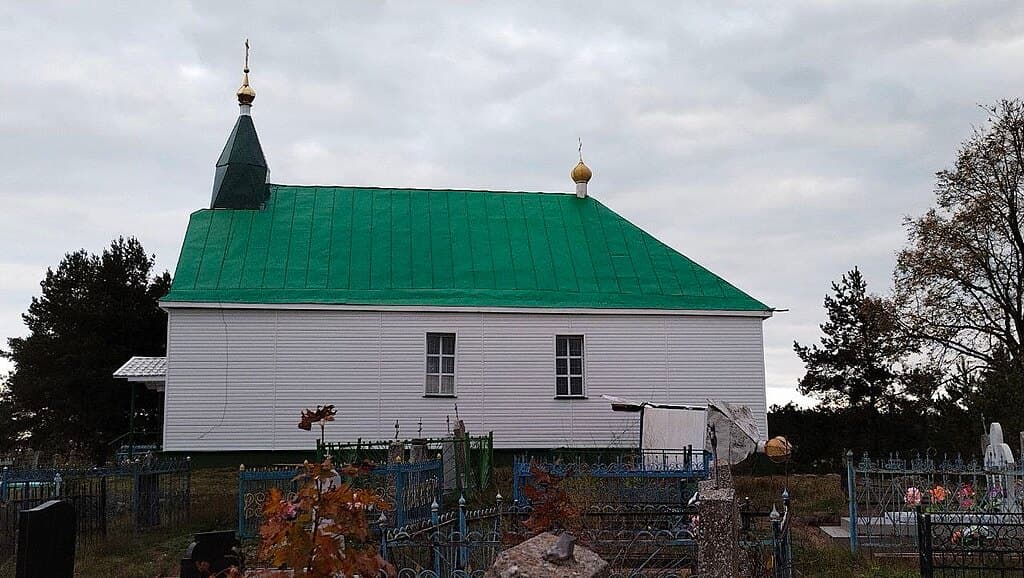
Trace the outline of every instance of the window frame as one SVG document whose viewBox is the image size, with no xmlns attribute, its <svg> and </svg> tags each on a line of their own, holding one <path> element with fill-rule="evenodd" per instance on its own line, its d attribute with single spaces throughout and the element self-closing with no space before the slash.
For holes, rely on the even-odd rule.
<svg viewBox="0 0 1024 578">
<path fill-rule="evenodd" d="M 554 375 L 555 399 L 587 399 L 586 378 L 586 340 L 584 334 L 559 334 L 554 336 L 554 364 L 553 371 Z M 580 354 L 576 356 L 571 354 L 571 342 L 574 338 L 580 340 Z M 559 394 L 558 379 L 563 376 L 566 380 L 566 394 Z M 572 359 L 580 359 L 580 374 L 572 373 Z M 576 377 L 580 378 L 580 393 L 573 393 L 572 379 Z M 558 355 L 559 340 L 566 340 L 566 355 Z M 565 359 L 566 373 L 560 374 L 558 370 L 558 363 L 560 359 Z"/>
<path fill-rule="evenodd" d="M 424 342 L 424 354 L 422 358 L 424 362 L 423 371 L 424 378 L 423 385 L 423 397 L 457 398 L 457 350 L 458 342 L 457 333 L 452 331 L 430 331 L 425 333 Z M 438 336 L 438 352 L 434 354 L 430 353 L 430 340 L 432 336 Z M 448 376 L 452 378 L 451 392 L 444 392 L 442 383 L 443 378 Z M 452 354 L 444 353 L 444 341 L 447 336 L 452 338 Z M 437 376 L 437 391 L 433 392 L 429 391 L 428 379 L 432 376 Z M 443 371 L 445 358 L 452 358 L 452 372 Z M 428 371 L 431 357 L 437 358 L 437 372 Z"/>
</svg>

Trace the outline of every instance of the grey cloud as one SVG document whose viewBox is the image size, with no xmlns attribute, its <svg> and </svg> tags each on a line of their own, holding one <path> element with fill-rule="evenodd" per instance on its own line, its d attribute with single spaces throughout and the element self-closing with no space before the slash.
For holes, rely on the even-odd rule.
<svg viewBox="0 0 1024 578">
<path fill-rule="evenodd" d="M 784 3 L 709 2 L 435 3 L 414 2 L 290 3 L 6 3 L 0 12 L 0 243 L 0 335 L 22 333 L 19 315 L 35 292 L 39 273 L 79 246 L 97 251 L 118 234 L 138 234 L 162 268 L 173 268 L 188 214 L 208 202 L 214 163 L 237 113 L 232 98 L 240 78 L 241 38 L 251 38 L 255 121 L 276 182 L 566 191 L 578 136 L 595 175 L 590 188 L 601 201 L 760 299 L 791 310 L 765 323 L 767 374 L 770 401 L 790 399 L 800 368 L 789 344 L 815 340 L 827 284 L 853 265 L 861 265 L 875 291 L 885 291 L 902 234 L 901 219 L 929 206 L 934 172 L 951 162 L 956 146 L 985 115 L 975 105 L 1021 94 L 1024 9 L 1018 2 L 807 2 Z"/>
</svg>

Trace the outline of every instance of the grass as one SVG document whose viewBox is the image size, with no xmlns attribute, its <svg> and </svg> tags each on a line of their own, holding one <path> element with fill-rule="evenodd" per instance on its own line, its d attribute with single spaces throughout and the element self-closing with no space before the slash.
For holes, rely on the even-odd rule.
<svg viewBox="0 0 1024 578">
<path fill-rule="evenodd" d="M 846 513 L 847 499 L 842 489 L 841 477 L 834 475 L 742 476 L 735 479 L 737 494 L 741 499 L 749 496 L 753 510 L 767 511 L 774 507 L 782 509 L 782 491 L 788 488 L 794 518 L 792 533 L 794 575 L 810 577 L 894 578 L 919 577 L 917 559 L 885 558 L 851 554 L 846 543 L 834 543 L 817 528 L 822 525 L 838 525 L 840 517 Z"/>
<path fill-rule="evenodd" d="M 234 529 L 236 525 L 237 507 L 237 471 L 233 468 L 195 469 L 192 474 L 192 496 L 191 518 L 188 523 L 175 528 L 162 528 L 108 537 L 104 542 L 81 544 L 76 554 L 75 576 L 85 578 L 147 578 L 177 576 L 181 558 L 194 533 L 213 530 Z M 12 555 L 0 564 L 0 578 L 14 578 L 14 559 Z"/>
<path fill-rule="evenodd" d="M 840 478 L 835 475 L 741 476 L 735 479 L 738 497 L 749 497 L 754 510 L 767 511 L 774 505 L 781 509 L 782 488 L 788 488 L 794 514 L 793 537 L 794 575 L 810 577 L 899 578 L 919 576 L 916 559 L 896 559 L 851 555 L 845 544 L 833 544 L 816 528 L 821 524 L 837 524 L 846 509 L 846 498 L 842 491 Z M 101 543 L 81 546 L 76 557 L 76 576 L 87 578 L 147 578 L 177 576 L 180 558 L 195 532 L 235 528 L 237 511 L 237 470 L 233 468 L 196 469 L 192 475 L 193 502 L 191 519 L 188 524 L 174 529 L 160 529 L 129 534 Z M 500 467 L 495 470 L 491 486 L 470 499 L 469 508 L 492 506 L 495 495 L 500 492 L 507 503 L 512 499 L 511 467 Z M 0 565 L 0 578 L 14 578 L 13 558 Z"/>
</svg>

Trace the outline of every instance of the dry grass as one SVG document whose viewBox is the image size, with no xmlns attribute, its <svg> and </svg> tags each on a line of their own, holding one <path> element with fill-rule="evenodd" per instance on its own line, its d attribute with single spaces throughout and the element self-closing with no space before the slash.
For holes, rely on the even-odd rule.
<svg viewBox="0 0 1024 578">
<path fill-rule="evenodd" d="M 847 509 L 847 499 L 843 491 L 841 477 L 834 475 L 742 476 L 734 480 L 739 497 L 750 497 L 753 510 L 770 510 L 773 505 L 782 509 L 782 490 L 788 489 L 794 516 L 792 540 L 795 576 L 818 577 L 884 578 L 907 578 L 920 576 L 916 559 L 873 558 L 868 556 L 851 554 L 846 543 L 834 543 L 817 527 L 823 525 L 837 525 Z"/>
<path fill-rule="evenodd" d="M 76 556 L 76 576 L 87 578 L 149 578 L 178 575 L 179 561 L 195 532 L 236 528 L 237 510 L 237 471 L 232 468 L 195 469 L 192 474 L 192 499 L 191 518 L 188 523 L 173 529 L 160 528 L 110 537 L 102 543 L 81 545 Z M 0 565 L 0 578 L 13 578 L 15 570 L 13 556 Z"/>
</svg>

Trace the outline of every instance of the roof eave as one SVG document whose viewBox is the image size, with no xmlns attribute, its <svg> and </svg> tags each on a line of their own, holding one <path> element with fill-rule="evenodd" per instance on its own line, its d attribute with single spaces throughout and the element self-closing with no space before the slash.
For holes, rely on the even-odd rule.
<svg viewBox="0 0 1024 578">
<path fill-rule="evenodd" d="M 161 300 L 158 305 L 164 310 L 177 309 L 254 309 L 277 310 L 323 310 L 368 311 L 473 313 L 575 314 L 580 315 L 661 315 L 756 317 L 764 319 L 772 317 L 775 309 L 754 310 L 696 309 L 620 308 L 557 308 L 535 307 L 455 306 L 397 305 L 310 303 L 266 303 L 175 301 Z"/>
</svg>

